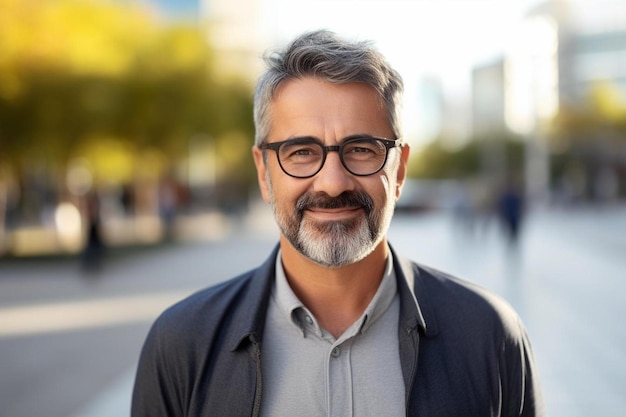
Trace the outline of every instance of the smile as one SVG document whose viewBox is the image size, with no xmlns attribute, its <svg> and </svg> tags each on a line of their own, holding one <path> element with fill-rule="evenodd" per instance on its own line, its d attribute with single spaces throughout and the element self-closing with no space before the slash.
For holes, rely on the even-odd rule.
<svg viewBox="0 0 626 417">
<path fill-rule="evenodd" d="M 351 218 L 358 214 L 362 214 L 364 208 L 360 207 L 344 207 L 340 208 L 311 208 L 304 210 L 308 215 L 318 220 L 329 221 L 346 219 Z"/>
</svg>

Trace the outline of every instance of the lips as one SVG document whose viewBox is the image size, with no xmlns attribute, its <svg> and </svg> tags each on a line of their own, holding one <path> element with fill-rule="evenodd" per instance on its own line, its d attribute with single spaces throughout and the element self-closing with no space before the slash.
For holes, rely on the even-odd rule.
<svg viewBox="0 0 626 417">
<path fill-rule="evenodd" d="M 326 213 L 333 214 L 347 212 L 351 212 L 359 210 L 363 208 L 364 207 L 346 207 L 334 208 L 314 207 L 310 207 L 305 210 L 321 213 Z"/>
<path fill-rule="evenodd" d="M 351 218 L 355 216 L 355 214 L 362 213 L 363 207 L 344 207 L 342 208 L 333 209 L 321 208 L 309 208 L 304 211 L 318 220 L 324 220 L 333 221 Z"/>
</svg>

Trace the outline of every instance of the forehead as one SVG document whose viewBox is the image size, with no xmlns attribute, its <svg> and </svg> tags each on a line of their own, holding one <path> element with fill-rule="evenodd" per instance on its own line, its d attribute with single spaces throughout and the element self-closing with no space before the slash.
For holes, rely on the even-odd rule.
<svg viewBox="0 0 626 417">
<path fill-rule="evenodd" d="M 313 136 L 323 139 L 331 140 L 355 134 L 369 134 L 375 136 L 390 137 L 392 133 L 383 100 L 372 86 L 362 83 L 332 84 L 316 78 L 306 78 L 285 80 L 276 91 L 271 106 L 271 118 L 270 139 L 279 140 L 302 135 Z"/>
</svg>

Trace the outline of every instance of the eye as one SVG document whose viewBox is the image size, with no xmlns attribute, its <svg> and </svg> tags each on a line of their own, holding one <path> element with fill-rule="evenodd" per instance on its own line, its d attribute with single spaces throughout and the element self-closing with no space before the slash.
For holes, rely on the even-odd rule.
<svg viewBox="0 0 626 417">
<path fill-rule="evenodd" d="M 343 151 L 344 155 L 356 156 L 361 157 L 374 156 L 384 154 L 385 150 L 384 146 L 380 142 L 375 139 L 371 139 L 367 139 L 357 140 L 346 143 Z"/>
<path fill-rule="evenodd" d="M 314 152 L 312 151 L 314 150 L 309 147 L 294 147 L 294 148 L 291 153 L 294 155 L 299 155 L 304 156 L 309 155 Z"/>
<path fill-rule="evenodd" d="M 355 146 L 350 149 L 350 152 L 357 153 L 369 153 L 374 151 L 370 148 L 362 146 Z"/>
<path fill-rule="evenodd" d="M 285 143 L 280 149 L 280 153 L 282 158 L 289 159 L 309 159 L 318 158 L 322 153 L 321 147 L 317 144 L 313 142 L 296 142 L 292 143 Z"/>
</svg>

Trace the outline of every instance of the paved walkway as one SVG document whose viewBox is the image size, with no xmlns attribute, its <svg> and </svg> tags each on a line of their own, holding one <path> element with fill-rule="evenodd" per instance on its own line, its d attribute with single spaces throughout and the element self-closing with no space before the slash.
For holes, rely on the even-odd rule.
<svg viewBox="0 0 626 417">
<path fill-rule="evenodd" d="M 626 329 L 622 322 L 626 308 L 622 299 L 626 291 L 626 208 L 612 208 L 601 211 L 586 209 L 534 213 L 527 223 L 520 246 L 515 249 L 504 244 L 495 224 L 476 224 L 470 234 L 445 216 L 396 217 L 390 231 L 390 241 L 399 252 L 419 261 L 482 284 L 505 297 L 519 312 L 528 328 L 539 366 L 549 417 L 586 417 L 592 415 L 607 417 L 626 415 L 626 397 L 622 394 L 626 383 Z M 128 416 L 133 374 L 130 368 L 74 417 Z"/>
</svg>

